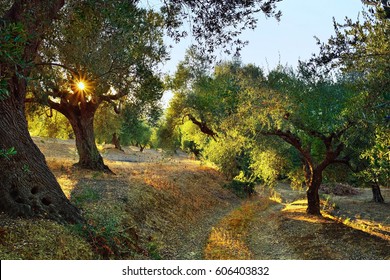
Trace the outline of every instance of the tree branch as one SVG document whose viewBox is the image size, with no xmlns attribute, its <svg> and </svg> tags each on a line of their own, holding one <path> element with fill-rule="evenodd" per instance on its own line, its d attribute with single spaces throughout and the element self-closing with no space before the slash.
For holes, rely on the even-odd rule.
<svg viewBox="0 0 390 280">
<path fill-rule="evenodd" d="M 216 139 L 217 133 L 215 133 L 212 129 L 208 127 L 206 123 L 202 121 L 198 121 L 193 115 L 189 114 L 186 115 L 192 123 L 198 126 L 201 131 L 207 135 L 211 136 L 213 139 L 213 140 L 217 141 Z"/>
<path fill-rule="evenodd" d="M 35 66 L 54 66 L 63 68 L 69 71 L 72 75 L 73 76 L 80 77 L 80 75 L 78 71 L 73 69 L 66 65 L 58 63 L 45 62 L 43 63 L 36 63 Z"/>
<path fill-rule="evenodd" d="M 305 149 L 304 148 L 299 138 L 289 131 L 275 130 L 273 131 L 260 131 L 259 133 L 263 135 L 272 135 L 277 136 L 297 149 L 301 154 L 306 162 L 310 165 L 312 165 L 312 159 L 309 151 Z"/>
</svg>

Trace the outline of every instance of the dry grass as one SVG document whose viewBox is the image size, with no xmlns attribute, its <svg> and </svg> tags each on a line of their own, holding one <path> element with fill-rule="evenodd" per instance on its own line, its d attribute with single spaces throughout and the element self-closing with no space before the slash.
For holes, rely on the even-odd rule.
<svg viewBox="0 0 390 280">
<path fill-rule="evenodd" d="M 329 196 L 327 200 L 321 201 L 323 206 L 322 217 L 306 215 L 307 202 L 302 193 L 288 191 L 285 185 L 279 185 L 276 189 L 280 196 L 278 200 L 285 202 L 277 203 L 273 202 L 269 208 L 255 216 L 253 225 L 250 229 L 248 244 L 255 259 L 297 259 L 301 260 L 310 259 L 347 259 L 351 260 L 360 259 L 372 260 L 390 259 L 390 253 L 388 212 L 377 213 L 378 208 L 374 211 L 376 220 L 373 219 L 374 215 L 370 211 L 371 219 L 363 220 L 351 214 L 359 210 L 362 217 L 366 211 L 374 207 L 366 198 L 370 197 L 361 190 L 358 196 L 342 197 L 347 200 L 337 200 L 337 210 L 331 207 L 335 205 L 333 201 L 334 196 Z M 387 205 L 374 205 L 383 210 L 387 209 Z M 336 214 L 343 213 L 343 218 L 337 218 Z M 352 218 L 347 218 L 348 214 Z"/>
<path fill-rule="evenodd" d="M 368 233 L 368 234 L 382 238 L 384 240 L 390 241 L 390 225 L 386 224 L 379 223 L 371 220 L 356 218 L 355 219 L 339 217 L 333 215 L 329 213 L 323 213 L 323 216 L 334 221 L 341 223 L 349 227 Z M 390 253 L 389 251 L 389 255 L 390 257 Z"/>
<path fill-rule="evenodd" d="M 233 211 L 221 220 L 217 226 L 212 229 L 204 254 L 206 259 L 215 260 L 226 260 L 230 259 L 247 260 L 254 258 L 251 251 L 246 244 L 246 240 L 248 235 L 248 231 L 256 213 L 263 211 L 268 207 L 269 201 L 265 199 L 247 201 L 239 208 Z"/>
<path fill-rule="evenodd" d="M 11 219 L 4 215 L 0 215 L 0 259 L 23 259 L 28 260 L 43 259 L 47 260 L 54 259 L 93 259 L 97 257 L 92 250 L 91 245 L 82 238 L 67 228 L 51 221 L 45 220 L 35 220 Z"/>
<path fill-rule="evenodd" d="M 223 187 L 226 182 L 218 172 L 211 168 L 189 159 L 183 154 L 168 157 L 161 152 L 149 150 L 142 153 L 132 148 L 125 148 L 125 153 L 113 150 L 109 147 L 101 147 L 105 161 L 116 175 L 111 175 L 100 172 L 82 170 L 72 167 L 76 163 L 74 141 L 68 141 L 35 138 L 34 140 L 45 154 L 49 166 L 57 178 L 67 197 L 81 209 L 89 225 L 85 227 L 78 226 L 68 227 L 57 225 L 64 233 L 60 234 L 53 230 L 51 234 L 46 221 L 38 222 L 35 227 L 31 226 L 27 232 L 16 231 L 13 227 L 5 228 L 0 225 L 0 234 L 13 232 L 13 240 L 20 240 L 30 255 L 23 253 L 3 254 L 5 259 L 26 258 L 42 259 L 47 258 L 64 259 L 79 258 L 140 259 L 200 259 L 211 225 L 215 223 L 227 212 L 239 203 L 239 199 Z M 72 236 L 87 246 L 87 253 L 75 253 L 77 242 L 66 241 L 63 248 L 52 244 L 60 241 L 55 236 L 61 236 L 65 240 L 70 240 Z M 29 240 L 33 236 L 54 241 L 38 251 Z M 12 252 L 10 242 L 4 243 L 3 252 Z M 73 252 L 72 257 L 60 252 L 68 249 Z M 24 225 L 29 225 L 33 221 L 21 220 Z M 54 253 L 48 251 L 54 249 Z"/>
</svg>

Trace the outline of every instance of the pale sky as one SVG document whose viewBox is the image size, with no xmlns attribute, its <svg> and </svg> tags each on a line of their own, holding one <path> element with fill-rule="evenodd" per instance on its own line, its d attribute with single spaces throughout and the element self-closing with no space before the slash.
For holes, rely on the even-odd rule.
<svg viewBox="0 0 390 280">
<path fill-rule="evenodd" d="M 283 14 L 279 23 L 275 18 L 266 18 L 260 13 L 258 27 L 255 31 L 249 30 L 242 34 L 241 39 L 250 41 L 249 43 L 241 52 L 241 59 L 244 64 L 252 63 L 262 68 L 266 72 L 273 69 L 279 64 L 291 66 L 295 68 L 298 64 L 298 60 L 308 60 L 313 53 L 318 53 L 319 48 L 316 43 L 314 36 L 318 37 L 322 41 L 326 41 L 330 36 L 334 34 L 333 23 L 333 16 L 337 22 L 342 23 L 346 17 L 356 20 L 359 14 L 363 9 L 363 5 L 360 0 L 283 0 L 277 5 Z M 171 52 L 171 60 L 161 66 L 161 70 L 165 73 L 173 74 L 176 70 L 176 66 L 180 61 L 184 59 L 185 52 L 192 41 L 190 37 L 180 43 L 175 45 Z M 161 100 L 166 107 L 173 93 L 167 92 Z M 225 59 L 223 56 L 218 59 Z"/>
<path fill-rule="evenodd" d="M 267 72 L 268 69 L 272 69 L 280 63 L 283 65 L 287 64 L 294 67 L 296 66 L 299 59 L 306 60 L 310 58 L 312 53 L 317 53 L 319 49 L 314 38 L 315 35 L 323 41 L 325 41 L 334 34 L 332 17 L 335 17 L 336 21 L 341 23 L 346 16 L 353 19 L 357 19 L 358 15 L 363 9 L 363 5 L 360 0 L 284 0 L 277 5 L 283 14 L 279 23 L 273 18 L 266 19 L 263 14 L 259 14 L 259 22 L 258 27 L 255 31 L 250 30 L 245 32 L 240 38 L 244 40 L 248 40 L 249 44 L 242 50 L 241 55 L 242 60 L 245 64 L 251 63 L 261 67 Z M 191 42 L 190 37 L 174 47 L 171 51 L 171 60 L 161 67 L 164 72 L 170 72 L 171 74 L 175 71 L 177 63 L 184 58 L 185 51 Z"/>
</svg>

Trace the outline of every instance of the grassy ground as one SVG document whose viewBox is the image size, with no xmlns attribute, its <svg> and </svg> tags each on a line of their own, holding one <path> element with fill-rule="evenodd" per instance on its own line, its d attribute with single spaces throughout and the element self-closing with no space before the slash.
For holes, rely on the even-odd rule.
<svg viewBox="0 0 390 280">
<path fill-rule="evenodd" d="M 72 166 L 77 160 L 74 142 L 49 139 L 35 138 L 36 142 L 47 158 L 48 163 L 69 199 L 81 209 L 89 225 L 62 226 L 50 221 L 38 220 L 11 219 L 0 213 L 0 259 L 390 259 L 390 204 L 372 204 L 370 190 L 359 190 L 358 194 L 342 197 L 329 194 L 322 194 L 324 209 L 322 218 L 307 216 L 305 210 L 304 192 L 294 191 L 284 184 L 280 184 L 273 193 L 263 188 L 258 190 L 259 195 L 248 199 L 240 199 L 223 187 L 227 182 L 215 169 L 189 159 L 183 154 L 170 156 L 158 151 L 150 150 L 141 153 L 135 148 L 127 147 L 123 153 L 108 146 L 100 147 L 106 162 L 116 175 L 76 169 Z M 390 199 L 390 189 L 383 189 L 384 198 Z"/>
<path fill-rule="evenodd" d="M 110 175 L 100 172 L 80 170 L 73 167 L 77 159 L 72 141 L 35 138 L 35 141 L 46 156 L 49 166 L 56 176 L 68 198 L 82 210 L 84 216 L 88 221 L 89 226 L 61 226 L 49 221 L 32 221 L 20 219 L 12 220 L 4 215 L 0 216 L 0 259 L 157 259 L 201 259 L 203 255 L 203 245 L 207 240 L 210 227 L 241 202 L 231 191 L 222 188 L 226 181 L 216 170 L 189 159 L 183 154 L 173 158 L 160 152 L 149 150 L 142 153 L 133 148 L 127 148 L 123 153 L 107 147 L 101 147 L 106 162 L 117 175 Z"/>
<path fill-rule="evenodd" d="M 243 208 L 231 212 L 223 219 L 210 235 L 205 257 L 209 259 L 270 259 L 289 260 L 293 259 L 304 260 L 321 259 L 364 260 L 390 260 L 390 239 L 389 204 L 373 204 L 369 199 L 369 190 L 360 190 L 358 195 L 341 198 L 330 194 L 322 201 L 323 211 L 323 217 L 310 216 L 306 214 L 307 203 L 303 192 L 292 191 L 287 185 L 279 184 L 276 188 L 276 193 L 261 192 L 259 197 L 245 203 Z M 390 192 L 386 189 L 382 191 L 387 198 Z M 367 219 L 361 219 L 362 215 Z"/>
</svg>

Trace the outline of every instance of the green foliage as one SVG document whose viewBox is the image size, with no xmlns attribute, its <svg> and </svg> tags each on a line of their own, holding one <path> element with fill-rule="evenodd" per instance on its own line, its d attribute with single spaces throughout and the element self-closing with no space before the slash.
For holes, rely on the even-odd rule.
<svg viewBox="0 0 390 280">
<path fill-rule="evenodd" d="M 244 172 L 241 171 L 230 183 L 224 185 L 224 189 L 225 188 L 232 190 L 238 197 L 245 198 L 250 196 L 254 194 L 255 192 L 255 187 L 256 183 L 253 179 L 249 179 L 245 176 Z"/>
<path fill-rule="evenodd" d="M 56 111 L 51 111 L 49 108 L 40 107 L 33 110 L 27 109 L 26 116 L 28 121 L 28 125 L 29 131 L 32 136 L 36 136 L 54 138 L 65 139 L 69 139 L 74 137 L 72 128 L 68 120 L 61 114 Z"/>
<path fill-rule="evenodd" d="M 190 121 L 186 121 L 179 127 L 180 131 L 181 139 L 181 149 L 186 152 L 190 154 L 193 154 L 196 158 L 200 158 L 202 153 L 205 146 L 207 146 L 210 141 L 206 135 L 199 131 L 199 128 Z"/>
<path fill-rule="evenodd" d="M 304 174 L 304 170 L 301 166 L 301 168 L 294 168 L 290 169 L 288 173 L 287 172 L 287 177 L 290 183 L 291 188 L 295 190 L 301 190 L 305 188 L 306 184 L 306 180 Z"/>
<path fill-rule="evenodd" d="M 209 60 L 213 52 L 218 48 L 222 47 L 226 53 L 231 54 L 232 51 L 237 55 L 242 48 L 247 42 L 241 40 L 237 38 L 244 29 L 255 29 L 258 22 L 257 13 L 261 12 L 267 17 L 273 17 L 277 19 L 281 18 L 281 12 L 276 9 L 276 4 L 281 0 L 257 0 L 253 1 L 241 0 L 230 1 L 208 0 L 207 4 L 194 1 L 170 0 L 163 3 L 167 4 L 162 7 L 162 11 L 166 18 L 167 31 L 168 35 L 178 41 L 187 35 L 187 31 L 179 29 L 187 19 L 191 19 L 191 29 L 193 37 L 197 43 L 196 47 L 204 54 L 208 54 Z"/>
<path fill-rule="evenodd" d="M 262 180 L 266 185 L 270 186 L 274 186 L 277 182 L 277 181 L 285 171 L 287 164 L 288 159 L 285 155 L 281 154 L 275 149 L 271 148 L 264 150 L 260 150 L 256 148 L 252 152 L 251 158 L 253 162 L 250 167 L 253 171 L 254 175 Z"/>
<path fill-rule="evenodd" d="M 227 138 L 220 142 L 212 141 L 204 148 L 204 157 L 208 160 L 214 163 L 219 169 L 228 179 L 232 179 L 240 174 L 241 168 L 241 156 L 243 151 L 242 143 L 240 143 L 231 138 Z"/>
<path fill-rule="evenodd" d="M 22 59 L 24 48 L 27 41 L 27 34 L 24 29 L 22 23 L 7 23 L 0 20 L 0 63 L 2 66 L 2 70 L 0 73 L 0 101 L 8 97 L 9 96 L 8 83 L 9 77 L 14 73 L 11 71 L 17 71 L 26 66 L 26 64 Z M 22 77 L 22 73 L 16 72 L 16 74 Z"/>
<path fill-rule="evenodd" d="M 43 62 L 52 61 L 58 61 L 69 69 L 76 71 L 92 84 L 89 94 L 93 95 L 93 101 L 98 102 L 101 96 L 106 96 L 105 102 L 109 100 L 111 96 L 128 96 L 131 101 L 139 106 L 145 105 L 146 101 L 156 101 L 162 96 L 161 83 L 158 76 L 153 73 L 153 69 L 160 61 L 164 60 L 166 54 L 162 39 L 162 19 L 160 15 L 151 11 L 139 8 L 130 2 L 121 0 L 111 1 L 110 5 L 101 0 L 88 0 L 90 1 L 75 2 L 63 11 L 63 16 L 54 26 L 54 32 L 49 34 L 41 52 L 41 58 Z M 56 86 L 60 88 L 65 88 L 74 81 L 69 78 L 75 73 L 68 73 L 68 77 L 63 78 L 63 69 L 56 67 L 52 73 L 46 68 L 40 67 L 46 85 L 44 93 L 48 93 L 47 89 Z M 116 97 L 113 101 L 120 99 Z"/>
<path fill-rule="evenodd" d="M 136 126 L 142 133 L 131 131 L 127 125 L 128 119 L 126 115 L 114 115 L 112 108 L 119 114 L 122 108 L 131 107 L 136 108 L 136 118 L 155 121 L 159 112 L 159 99 L 161 98 L 163 85 L 156 70 L 157 65 L 167 57 L 163 41 L 163 19 L 159 13 L 139 7 L 135 3 L 122 0 L 111 1 L 109 5 L 103 0 L 89 0 L 87 1 L 73 1 L 63 8 L 61 18 L 54 22 L 52 33 L 48 33 L 41 47 L 33 74 L 37 79 L 29 83 L 29 89 L 35 100 L 42 104 L 47 105 L 62 113 L 70 119 L 78 117 L 90 120 L 94 118 L 96 110 L 101 107 L 97 113 L 101 115 L 94 122 L 98 142 L 110 142 L 113 134 L 122 132 L 121 138 L 127 143 L 138 137 L 142 138 L 136 140 L 144 144 L 149 133 L 143 125 Z M 86 85 L 85 90 L 79 91 L 75 85 L 79 80 L 83 80 Z M 85 126 L 83 121 L 80 126 Z"/>
<path fill-rule="evenodd" d="M 12 147 L 8 149 L 0 149 L 0 158 L 3 158 L 1 157 L 8 159 L 13 156 L 17 154 L 17 152 L 14 147 Z"/>
<path fill-rule="evenodd" d="M 363 12 L 361 17 L 356 21 L 346 18 L 344 23 L 340 24 L 335 23 L 335 35 L 331 37 L 327 43 L 322 43 L 320 54 L 311 60 L 313 67 L 325 66 L 330 69 L 339 68 L 344 75 L 350 82 L 355 91 L 360 92 L 351 101 L 345 112 L 359 121 L 360 128 L 355 135 L 351 135 L 346 144 L 355 151 L 354 155 L 363 165 L 353 161 L 353 167 L 360 172 L 359 178 L 367 183 L 369 181 L 387 185 L 389 179 L 388 168 L 389 160 L 386 156 L 388 144 L 387 140 L 389 132 L 385 119 L 389 112 L 390 98 L 388 89 L 390 62 L 389 58 L 390 36 L 390 22 L 380 7 Z"/>
<path fill-rule="evenodd" d="M 388 186 L 390 178 L 390 140 L 389 136 L 390 132 L 388 129 L 378 130 L 376 134 L 374 145 L 368 149 L 364 151 L 361 155 L 362 158 L 368 160 L 369 164 L 365 170 L 361 171 L 358 175 L 365 183 L 374 182 L 384 186 Z"/>
<path fill-rule="evenodd" d="M 194 147 L 201 149 L 204 158 L 215 163 L 224 174 L 231 179 L 241 174 L 246 178 L 258 178 L 271 185 L 281 178 L 288 178 L 294 187 L 301 188 L 304 182 L 311 184 L 314 170 L 318 170 L 326 181 L 351 180 L 351 171 L 337 164 L 347 164 L 354 169 L 361 169 L 365 161 L 370 162 L 371 168 L 375 174 L 389 169 L 383 159 L 385 143 L 380 156 L 378 146 L 373 144 L 374 129 L 388 113 L 389 98 L 388 91 L 389 70 L 388 55 L 390 21 L 365 14 L 363 24 L 347 20 L 345 25 L 336 25 L 336 36 L 330 40 L 328 46 L 323 45 L 321 51 L 324 59 L 333 59 L 343 70 L 329 75 L 313 63 L 303 64 L 295 71 L 286 67 L 278 67 L 265 76 L 260 69 L 252 65 L 243 66 L 238 60 L 216 66 L 212 74 L 205 62 L 204 58 L 192 49 L 188 53 L 186 58 L 178 67 L 174 77 L 169 80 L 174 97 L 167 111 L 167 128 L 174 130 L 178 127 L 182 137 L 182 141 L 189 150 Z M 269 146 L 265 144 L 264 136 L 272 136 Z M 199 138 L 200 132 L 213 137 L 206 137 L 207 141 Z M 197 132 L 188 126 L 190 122 L 199 127 Z"/>
</svg>

